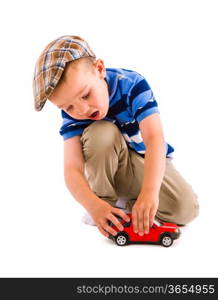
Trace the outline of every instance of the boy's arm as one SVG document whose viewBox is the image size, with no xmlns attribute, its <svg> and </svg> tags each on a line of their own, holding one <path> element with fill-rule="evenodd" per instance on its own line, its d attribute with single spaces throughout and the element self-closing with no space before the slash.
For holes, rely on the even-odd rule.
<svg viewBox="0 0 218 300">
<path fill-rule="evenodd" d="M 64 172 L 65 182 L 68 189 L 72 195 L 92 216 L 99 230 L 103 235 L 108 236 L 108 232 L 114 235 L 117 232 L 111 228 L 108 224 L 108 220 L 109 220 L 122 231 L 122 226 L 114 215 L 116 214 L 128 221 L 128 216 L 121 210 L 113 207 L 95 195 L 90 188 L 88 183 L 84 175 L 85 163 L 82 150 L 82 146 L 79 136 L 75 136 L 64 141 Z"/>
<path fill-rule="evenodd" d="M 143 119 L 139 124 L 143 140 L 146 146 L 146 152 L 144 160 L 144 176 L 141 191 L 133 208 L 132 213 L 133 221 L 133 225 L 134 231 L 143 234 L 148 232 L 150 226 L 152 226 L 159 202 L 159 192 L 162 181 L 164 175 L 165 167 L 166 153 L 166 149 L 163 131 L 160 118 L 158 112 Z"/>
<path fill-rule="evenodd" d="M 64 141 L 64 176 L 66 185 L 72 195 L 86 210 L 90 211 L 90 209 L 98 203 L 100 199 L 92 192 L 84 175 L 84 165 L 85 165 L 83 156 L 82 152 L 82 148 L 79 136 L 75 136 Z"/>
</svg>

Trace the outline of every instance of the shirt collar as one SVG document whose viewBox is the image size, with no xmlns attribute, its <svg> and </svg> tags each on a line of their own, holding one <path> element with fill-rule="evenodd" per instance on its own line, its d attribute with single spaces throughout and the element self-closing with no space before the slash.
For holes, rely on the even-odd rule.
<svg viewBox="0 0 218 300">
<path fill-rule="evenodd" d="M 105 78 L 104 78 L 107 83 L 109 92 L 109 99 L 110 101 L 113 97 L 116 91 L 118 82 L 117 72 L 112 71 L 108 68 L 106 68 L 106 74 Z"/>
</svg>

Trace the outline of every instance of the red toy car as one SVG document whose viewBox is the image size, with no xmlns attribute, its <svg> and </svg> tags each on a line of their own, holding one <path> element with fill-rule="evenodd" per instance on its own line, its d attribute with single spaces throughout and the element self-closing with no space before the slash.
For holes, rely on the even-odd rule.
<svg viewBox="0 0 218 300">
<path fill-rule="evenodd" d="M 172 223 L 160 222 L 156 220 L 154 221 L 153 225 L 150 229 L 148 234 L 143 234 L 145 235 L 141 236 L 137 233 L 134 233 L 132 224 L 131 219 L 131 214 L 127 214 L 130 218 L 130 219 L 129 223 L 119 217 L 117 217 L 121 224 L 123 225 L 124 229 L 123 231 L 119 231 L 117 227 L 112 223 L 110 222 L 110 226 L 118 232 L 116 236 L 114 236 L 110 234 L 109 238 L 116 242 L 117 245 L 122 246 L 126 245 L 130 243 L 148 243 L 161 244 L 165 247 L 168 247 L 172 245 L 174 240 L 178 238 L 179 237 L 181 232 L 177 225 Z"/>
</svg>

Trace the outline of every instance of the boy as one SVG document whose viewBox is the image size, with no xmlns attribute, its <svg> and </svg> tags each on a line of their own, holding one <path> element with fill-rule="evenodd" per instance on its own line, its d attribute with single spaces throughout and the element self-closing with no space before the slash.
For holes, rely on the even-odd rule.
<svg viewBox="0 0 218 300">
<path fill-rule="evenodd" d="M 60 132 L 64 140 L 64 173 L 66 185 L 73 196 L 90 214 L 101 233 L 106 236 L 117 234 L 108 224 L 109 220 L 122 231 L 122 225 L 115 216 L 119 216 L 129 222 L 126 212 L 116 207 L 117 198 L 126 198 L 126 209 L 132 212 L 132 219 L 134 231 L 140 235 L 147 234 L 155 218 L 181 225 L 187 224 L 198 215 L 198 207 L 197 196 L 190 186 L 173 166 L 172 157 L 173 147 L 165 142 L 157 104 L 151 89 L 143 76 L 134 71 L 117 68 L 105 68 L 103 60 L 97 58 L 85 40 L 78 36 L 63 36 L 48 44 L 36 62 L 33 84 L 35 107 L 37 111 L 41 110 L 47 99 L 62 110 L 63 123 Z"/>
</svg>

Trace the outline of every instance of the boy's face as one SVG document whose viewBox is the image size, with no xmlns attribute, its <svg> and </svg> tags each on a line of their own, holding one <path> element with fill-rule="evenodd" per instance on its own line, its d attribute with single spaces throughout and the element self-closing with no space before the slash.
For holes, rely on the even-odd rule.
<svg viewBox="0 0 218 300">
<path fill-rule="evenodd" d="M 59 84 L 54 90 L 49 98 L 50 101 L 58 107 L 64 110 L 68 114 L 74 118 L 80 120 L 87 119 L 98 120 L 103 119 L 106 115 L 108 111 L 109 105 L 109 98 L 108 87 L 107 83 L 104 79 L 106 73 L 103 60 L 98 59 L 93 66 L 93 72 L 91 66 L 87 66 L 83 61 L 77 62 L 68 68 L 66 70 L 66 79 Z"/>
</svg>

